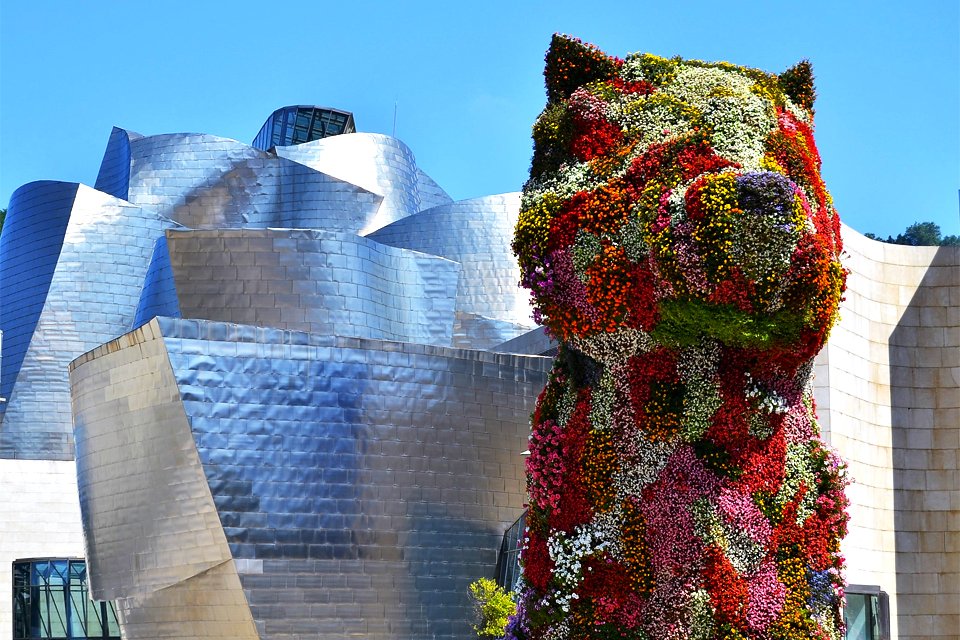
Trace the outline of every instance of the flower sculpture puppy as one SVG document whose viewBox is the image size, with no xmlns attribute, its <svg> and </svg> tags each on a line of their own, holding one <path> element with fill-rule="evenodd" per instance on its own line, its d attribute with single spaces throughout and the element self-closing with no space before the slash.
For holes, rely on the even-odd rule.
<svg viewBox="0 0 960 640">
<path fill-rule="evenodd" d="M 512 638 L 764 639 L 842 638 L 840 541 L 847 528 L 844 467 L 819 439 L 810 386 L 812 359 L 825 342 L 844 289 L 839 220 L 823 182 L 812 130 L 814 92 L 809 65 L 805 62 L 778 76 L 739 66 L 631 54 L 621 61 L 573 38 L 556 35 L 546 58 L 547 105 L 534 127 L 534 156 L 513 246 L 539 320 L 561 344 L 556 364 L 534 414 L 528 462 L 529 517 L 522 553 L 521 607 L 507 630 Z"/>
</svg>

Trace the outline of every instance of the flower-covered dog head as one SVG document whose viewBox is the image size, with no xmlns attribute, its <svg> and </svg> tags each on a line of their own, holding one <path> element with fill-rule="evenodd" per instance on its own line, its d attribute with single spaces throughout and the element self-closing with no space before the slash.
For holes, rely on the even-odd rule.
<svg viewBox="0 0 960 640">
<path fill-rule="evenodd" d="M 735 65 L 630 54 L 622 61 L 570 37 L 555 35 L 546 59 L 547 105 L 534 126 L 534 156 L 513 246 L 522 270 L 522 284 L 530 289 L 536 317 L 555 337 L 599 358 L 628 356 L 653 344 L 684 346 L 709 338 L 731 347 L 788 352 L 799 361 L 811 358 L 822 345 L 834 321 L 846 277 L 837 257 L 841 249 L 838 217 L 822 180 L 812 127 L 814 92 L 810 67 L 805 61 L 778 76 Z"/>
</svg>

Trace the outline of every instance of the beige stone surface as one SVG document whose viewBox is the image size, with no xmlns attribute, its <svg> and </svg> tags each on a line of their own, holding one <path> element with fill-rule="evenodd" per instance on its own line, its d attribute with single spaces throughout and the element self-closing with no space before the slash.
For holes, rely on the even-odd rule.
<svg viewBox="0 0 960 640">
<path fill-rule="evenodd" d="M 0 459 L 0 565 L 0 593 L 5 594 L 0 601 L 0 640 L 9 640 L 12 635 L 12 563 L 19 559 L 51 557 L 82 558 L 84 553 L 75 465 L 73 461 L 56 461 Z"/>
<path fill-rule="evenodd" d="M 878 585 L 890 594 L 892 636 L 904 640 L 960 637 L 960 473 L 958 466 L 960 434 L 960 247 L 906 247 L 875 242 L 844 226 L 848 286 L 839 321 L 817 362 L 816 396 L 820 420 L 826 437 L 848 461 L 852 479 L 850 532 L 842 547 L 848 561 L 848 581 L 855 584 Z"/>
</svg>

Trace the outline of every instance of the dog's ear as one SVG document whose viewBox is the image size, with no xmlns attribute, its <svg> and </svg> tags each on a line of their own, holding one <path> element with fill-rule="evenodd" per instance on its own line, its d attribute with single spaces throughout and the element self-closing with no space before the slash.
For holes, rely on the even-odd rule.
<svg viewBox="0 0 960 640">
<path fill-rule="evenodd" d="M 565 99 L 578 88 L 590 82 L 616 77 L 622 60 L 608 56 L 593 45 L 585 43 L 576 38 L 561 34 L 554 34 L 545 58 L 545 68 L 544 72 L 547 94 L 549 104 Z"/>
<path fill-rule="evenodd" d="M 807 111 L 812 115 L 814 111 L 813 107 L 816 96 L 812 67 L 810 61 L 805 59 L 778 75 L 781 90 L 796 104 Z"/>
</svg>

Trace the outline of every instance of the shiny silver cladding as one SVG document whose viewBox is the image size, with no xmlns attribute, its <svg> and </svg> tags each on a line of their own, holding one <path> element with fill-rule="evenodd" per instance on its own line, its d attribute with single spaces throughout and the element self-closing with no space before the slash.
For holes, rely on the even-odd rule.
<svg viewBox="0 0 960 640">
<path fill-rule="evenodd" d="M 519 452 L 526 448 L 529 412 L 549 370 L 549 359 L 287 331 L 202 321 L 158 318 L 134 332 L 81 357 L 71 365 L 82 505 L 93 560 L 109 552 L 118 568 L 91 573 L 94 592 L 137 604 L 122 619 L 157 620 L 153 628 L 124 626 L 128 638 L 182 637 L 179 623 L 202 612 L 181 612 L 142 595 L 144 581 L 122 567 L 152 561 L 150 589 L 172 581 L 188 606 L 231 607 L 229 580 L 215 590 L 220 596 L 203 601 L 202 567 L 222 561 L 225 537 L 260 638 L 463 638 L 471 636 L 467 583 L 492 571 L 503 530 L 521 513 L 524 497 L 524 467 Z M 220 523 L 209 522 L 210 495 Z M 157 476 L 152 483 L 137 477 L 146 470 Z M 162 465 L 148 459 L 162 451 Z M 210 609 L 207 619 L 225 619 Z M 183 439 L 188 424 L 193 443 Z"/>
<path fill-rule="evenodd" d="M 170 277 L 174 282 L 164 286 L 157 280 L 149 280 L 143 292 L 175 291 L 178 316 L 336 335 L 395 340 L 447 346 L 451 344 L 460 264 L 443 258 L 388 246 L 356 235 L 315 230 L 244 230 L 170 231 L 165 238 L 166 254 L 155 254 L 155 263 L 169 260 L 170 270 L 154 269 L 155 278 Z"/>
<path fill-rule="evenodd" d="M 115 128 L 101 170 L 103 184 L 122 191 L 123 155 L 128 154 L 127 193 L 120 196 L 139 206 L 149 208 L 190 228 L 230 228 L 251 227 L 318 228 L 356 233 L 368 225 L 380 209 L 383 198 L 358 186 L 236 141 L 207 134 L 168 134 L 125 139 Z"/>
<path fill-rule="evenodd" d="M 534 328 L 528 293 L 519 287 L 520 271 L 510 246 L 519 211 L 519 193 L 507 193 L 454 202 L 429 209 L 393 223 L 372 233 L 368 237 L 382 243 L 446 257 L 462 264 L 462 269 L 457 296 L 458 325 L 455 331 L 457 347 L 488 348 L 522 334 Z"/>
<path fill-rule="evenodd" d="M 367 133 L 355 133 L 326 138 L 306 143 L 274 149 L 278 156 L 294 161 L 382 196 L 383 201 L 375 217 L 367 221 L 358 234 L 365 235 L 433 204 L 446 195 L 428 176 L 418 169 L 414 155 L 407 145 L 395 138 L 381 134 Z"/>
<path fill-rule="evenodd" d="M 129 330 L 134 317 L 148 263 L 156 239 L 175 223 L 154 213 L 80 184 L 51 182 L 25 184 L 12 198 L 0 249 L 0 324 L 6 335 L 3 388 L 8 399 L 0 428 L 0 457 L 63 460 L 72 459 L 74 451 L 67 366 L 75 357 Z"/>
</svg>

